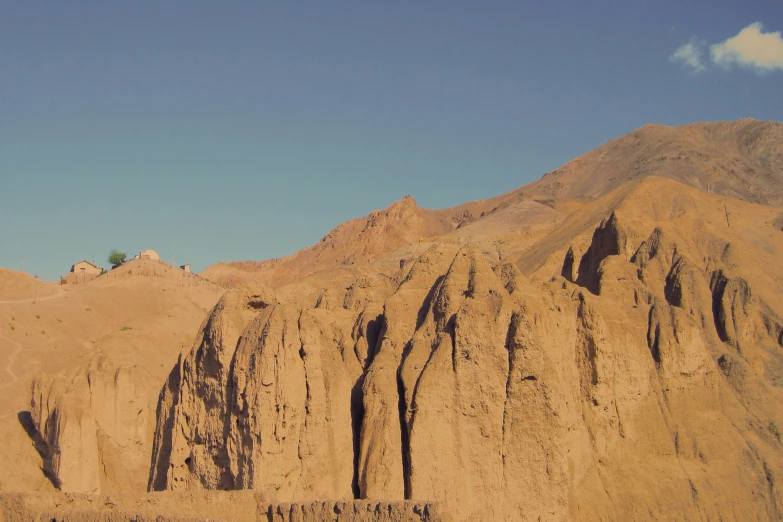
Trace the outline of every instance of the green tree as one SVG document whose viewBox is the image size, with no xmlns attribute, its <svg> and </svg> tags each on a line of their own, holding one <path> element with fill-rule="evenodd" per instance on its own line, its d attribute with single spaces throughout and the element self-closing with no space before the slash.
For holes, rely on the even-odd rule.
<svg viewBox="0 0 783 522">
<path fill-rule="evenodd" d="M 112 264 L 112 268 L 115 268 L 120 265 L 124 263 L 126 259 L 126 253 L 122 252 L 112 249 L 108 257 L 108 261 Z"/>
</svg>

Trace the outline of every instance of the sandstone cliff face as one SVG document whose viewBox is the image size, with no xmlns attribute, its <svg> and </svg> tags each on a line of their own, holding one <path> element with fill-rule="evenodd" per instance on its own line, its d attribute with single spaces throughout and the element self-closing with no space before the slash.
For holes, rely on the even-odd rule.
<svg viewBox="0 0 783 522">
<path fill-rule="evenodd" d="M 144 481 L 138 480 L 147 468 L 146 457 L 149 445 L 147 430 L 148 418 L 147 400 L 142 388 L 136 384 L 138 377 L 134 369 L 114 366 L 105 360 L 95 360 L 72 375 L 58 374 L 52 378 L 40 377 L 33 382 L 31 413 L 33 424 L 39 435 L 39 451 L 44 457 L 44 470 L 58 489 L 69 492 L 105 492 L 140 489 Z"/>
<path fill-rule="evenodd" d="M 149 476 L 149 488 L 178 490 L 196 487 L 212 489 L 229 489 L 233 483 L 227 469 L 228 455 L 224 440 L 228 415 L 228 400 L 227 389 L 230 369 L 239 338 L 246 326 L 258 312 L 275 303 L 275 297 L 267 287 L 257 285 L 238 287 L 226 293 L 205 320 L 195 341 L 193 350 L 180 356 L 161 393 L 157 413 L 158 427 L 153 449 L 153 463 Z"/>
<path fill-rule="evenodd" d="M 420 209 L 410 197 L 334 229 L 315 245 L 280 260 L 215 265 L 205 274 L 231 290 L 207 316 L 193 343 L 172 368 L 159 397 L 152 451 L 146 439 L 137 375 L 96 362 L 78 373 L 35 382 L 30 426 L 51 480 L 64 491 L 110 492 L 140 489 L 174 490 L 158 498 L 200 499 L 206 490 L 250 490 L 229 495 L 234 500 L 246 492 L 259 519 L 429 519 L 421 501 L 438 501 L 459 520 L 506 520 L 783 519 L 780 479 L 783 457 L 779 426 L 783 426 L 783 245 L 781 209 L 746 202 L 781 203 L 780 123 L 745 121 L 679 127 L 646 126 L 568 164 L 535 183 L 497 197 L 439 211 Z M 198 278 L 159 263 L 112 273 L 110 281 L 145 275 L 170 277 L 196 287 Z M 196 322 L 217 299 L 217 293 L 196 308 L 179 306 Z M 146 345 L 147 371 L 165 360 Z M 154 313 L 167 313 L 168 299 Z"/>
<path fill-rule="evenodd" d="M 783 517 L 783 491 L 780 486 L 783 452 L 774 422 L 781 414 L 780 370 L 783 366 L 782 311 L 734 265 L 731 242 L 705 232 L 690 242 L 668 228 L 625 224 L 621 214 L 612 214 L 596 228 L 587 249 L 570 248 L 558 276 L 542 284 L 530 282 L 513 264 L 496 264 L 472 247 L 438 243 L 407 266 L 395 289 L 367 284 L 328 288 L 330 297 L 314 304 L 293 299 L 250 312 L 243 299 L 229 294 L 208 317 L 192 350 L 181 359 L 161 393 L 150 484 L 151 489 L 254 489 L 272 502 L 336 499 L 438 500 L 459 520 L 728 519 L 775 519 Z M 361 300 L 348 295 L 364 286 Z"/>
</svg>

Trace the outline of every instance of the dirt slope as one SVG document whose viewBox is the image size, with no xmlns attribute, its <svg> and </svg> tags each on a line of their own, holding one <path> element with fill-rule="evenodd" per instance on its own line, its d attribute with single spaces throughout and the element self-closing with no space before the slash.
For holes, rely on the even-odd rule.
<svg viewBox="0 0 783 522">
<path fill-rule="evenodd" d="M 25 273 L 11 270 L 0 267 L 0 303 L 13 304 L 9 301 L 23 301 L 28 299 L 33 300 L 37 297 L 42 297 L 51 296 L 57 294 L 58 288 L 56 284 L 41 281 Z"/>
<path fill-rule="evenodd" d="M 160 386 L 183 346 L 190 344 L 205 312 L 211 308 L 225 290 L 163 263 L 143 260 L 131 262 L 87 284 L 71 286 L 40 282 L 24 274 L 3 269 L 0 296 L 0 382 L 3 399 L 0 403 L 0 437 L 5 442 L 0 449 L 0 491 L 53 490 L 52 482 L 43 474 L 45 443 L 34 432 L 31 403 L 31 388 L 35 376 L 41 381 L 58 383 L 50 398 L 69 395 L 63 406 L 69 401 L 90 400 L 91 390 L 96 403 L 108 396 L 118 396 L 119 410 L 95 412 L 106 421 L 101 429 L 106 437 L 99 443 L 107 448 L 116 441 L 122 442 L 123 420 L 115 414 L 132 398 L 143 403 L 146 417 L 137 441 L 149 441 L 155 420 L 154 411 Z M 103 491 L 135 490 L 144 492 L 151 447 L 148 443 L 141 454 L 136 454 L 123 462 L 101 462 L 109 471 L 101 476 Z M 115 377 L 121 376 L 130 371 L 138 390 L 123 396 L 126 385 L 115 386 Z M 93 379 L 91 388 L 86 377 L 91 370 Z M 106 382 L 103 391 L 95 387 L 98 382 Z M 93 437 L 102 437 L 93 430 Z"/>
</svg>

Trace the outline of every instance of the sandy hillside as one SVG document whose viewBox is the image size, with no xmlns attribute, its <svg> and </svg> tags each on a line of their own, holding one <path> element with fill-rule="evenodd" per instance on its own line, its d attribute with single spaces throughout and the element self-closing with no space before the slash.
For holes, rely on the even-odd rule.
<svg viewBox="0 0 783 522">
<path fill-rule="evenodd" d="M 44 374 L 72 373 L 80 371 L 92 361 L 104 360 L 106 365 L 136 367 L 143 390 L 152 408 L 149 423 L 154 426 L 154 405 L 162 382 L 182 347 L 190 343 L 206 311 L 213 306 L 223 291 L 210 283 L 159 262 L 133 261 L 85 285 L 64 285 L 40 282 L 22 273 L 6 270 L 1 271 L 0 302 L 0 367 L 4 399 L 0 403 L 0 436 L 5 442 L 0 450 L 0 488 L 5 491 L 47 490 L 54 488 L 41 471 L 42 462 L 23 426 L 29 419 L 31 386 L 34 377 Z M 143 492 L 146 477 L 140 477 L 138 481 Z"/>
<path fill-rule="evenodd" d="M 15 301 L 34 300 L 38 297 L 50 297 L 58 293 L 58 285 L 41 281 L 25 273 L 15 271 L 0 267 L 0 302 Z"/>
</svg>

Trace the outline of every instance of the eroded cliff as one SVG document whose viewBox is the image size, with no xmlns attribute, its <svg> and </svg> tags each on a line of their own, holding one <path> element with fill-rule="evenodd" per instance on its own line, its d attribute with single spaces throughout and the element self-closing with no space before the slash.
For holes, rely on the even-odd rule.
<svg viewBox="0 0 783 522">
<path fill-rule="evenodd" d="M 191 351 L 183 356 L 161 393 L 150 484 L 153 489 L 254 489 L 272 502 L 332 499 L 438 500 L 460 520 L 672 519 L 776 519 L 783 516 L 783 492 L 779 484 L 783 453 L 775 421 L 781 418 L 780 372 L 783 362 L 779 277 L 768 265 L 766 275 L 746 275 L 760 263 L 743 264 L 737 248 L 758 248 L 740 232 L 705 219 L 719 210 L 705 211 L 686 235 L 674 222 L 685 213 L 644 221 L 619 209 L 594 228 L 587 246 L 560 251 L 560 265 L 545 282 L 530 281 L 514 264 L 501 262 L 472 245 L 436 244 L 392 276 L 393 285 L 363 282 L 364 299 L 348 299 L 355 286 L 328 287 L 332 299 L 271 301 L 239 321 L 247 301 L 231 293 L 212 311 Z M 686 209 L 715 204 L 679 199 Z M 754 236 L 780 232 L 766 223 Z M 658 189 L 645 187 L 645 198 Z"/>
<path fill-rule="evenodd" d="M 149 413 L 146 395 L 139 384 L 137 371 L 133 368 L 117 367 L 102 357 L 93 361 L 71 374 L 58 374 L 50 378 L 42 376 L 33 381 L 31 418 L 38 450 L 43 458 L 43 470 L 58 489 L 68 492 L 101 492 L 138 490 L 143 483 L 143 476 L 148 465 L 146 461 L 150 444 L 147 425 Z"/>
</svg>

